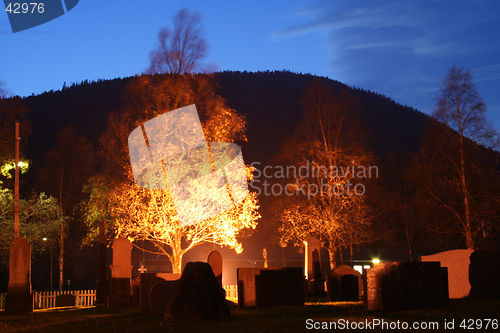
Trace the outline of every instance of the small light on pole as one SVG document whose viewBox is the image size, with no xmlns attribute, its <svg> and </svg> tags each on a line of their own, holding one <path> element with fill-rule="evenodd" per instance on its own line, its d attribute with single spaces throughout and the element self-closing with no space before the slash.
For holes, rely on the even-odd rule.
<svg viewBox="0 0 500 333">
<path fill-rule="evenodd" d="M 50 256 L 50 288 L 52 291 L 53 282 L 52 284 L 53 277 L 53 273 L 52 254 L 52 248 L 49 242 Z M 47 237 L 43 237 L 42 239 L 45 243 L 48 240 Z"/>
</svg>

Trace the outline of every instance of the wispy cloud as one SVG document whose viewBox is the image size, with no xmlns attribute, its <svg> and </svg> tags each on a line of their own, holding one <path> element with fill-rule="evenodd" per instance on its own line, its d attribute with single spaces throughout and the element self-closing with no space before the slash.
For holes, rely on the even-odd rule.
<svg viewBox="0 0 500 333">
<path fill-rule="evenodd" d="M 476 82 L 480 82 L 494 80 L 499 80 L 500 78 L 500 63 L 495 64 L 471 69 L 474 77 L 474 81 Z"/>
<path fill-rule="evenodd" d="M 322 36 L 323 46 L 330 54 L 330 66 L 334 78 L 352 85 L 359 86 L 386 94 L 405 104 L 425 108 L 432 102 L 449 67 L 454 64 L 468 68 L 473 68 L 476 81 L 494 80 L 500 78 L 500 66 L 496 63 L 500 55 L 500 47 L 496 41 L 500 39 L 500 7 L 497 2 L 489 0 L 475 2 L 456 0 L 448 0 L 398 1 L 394 0 L 374 1 L 369 0 L 353 1 L 341 1 L 317 0 L 306 5 L 296 14 L 302 18 L 303 23 L 292 25 L 273 34 L 274 40 L 283 40 L 310 34 Z M 477 68 L 478 64 L 485 65 Z"/>
</svg>

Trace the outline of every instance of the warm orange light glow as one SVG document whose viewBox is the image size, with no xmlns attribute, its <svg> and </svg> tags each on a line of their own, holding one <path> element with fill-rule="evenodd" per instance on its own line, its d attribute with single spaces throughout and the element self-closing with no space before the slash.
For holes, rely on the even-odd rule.
<svg viewBox="0 0 500 333">
<path fill-rule="evenodd" d="M 203 200 L 194 202 L 198 206 L 184 209 L 200 216 L 193 216 L 194 220 L 198 218 L 201 222 L 185 225 L 180 223 L 174 203 L 170 194 L 169 190 L 152 190 L 139 188 L 131 178 L 127 183 L 115 188 L 110 194 L 111 207 L 110 212 L 115 220 L 114 226 L 117 236 L 127 237 L 130 241 L 141 240 L 148 240 L 155 244 L 160 253 L 165 254 L 172 263 L 173 271 L 180 273 L 182 264 L 182 255 L 195 246 L 207 242 L 228 246 L 240 254 L 243 249 L 241 243 L 236 239 L 241 229 L 255 229 L 259 216 L 256 194 L 248 193 L 242 202 L 221 214 L 209 219 L 202 220 L 204 204 Z M 210 187 L 206 187 L 206 192 L 198 197 L 208 200 L 214 193 L 209 193 Z M 186 204 L 193 204 L 194 201 L 186 201 Z M 199 188 L 203 188 L 202 183 Z"/>
</svg>

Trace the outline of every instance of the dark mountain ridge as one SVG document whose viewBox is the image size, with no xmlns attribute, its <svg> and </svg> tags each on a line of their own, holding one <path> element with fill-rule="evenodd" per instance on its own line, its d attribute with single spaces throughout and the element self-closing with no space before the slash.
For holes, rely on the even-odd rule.
<svg viewBox="0 0 500 333">
<path fill-rule="evenodd" d="M 273 162 L 273 158 L 292 136 L 303 115 L 300 103 L 301 98 L 308 87 L 313 81 L 319 79 L 330 85 L 335 93 L 345 91 L 356 96 L 361 104 L 361 119 L 365 125 L 369 140 L 368 145 L 375 155 L 380 173 L 381 182 L 388 192 L 390 186 L 398 186 L 402 181 L 404 167 L 394 166 L 395 161 L 401 164 L 402 156 L 414 155 L 418 151 L 419 137 L 423 132 L 425 120 L 428 116 L 410 107 L 403 106 L 385 96 L 358 88 L 348 86 L 340 82 L 307 74 L 298 74 L 287 71 L 247 72 L 224 71 L 212 74 L 218 86 L 216 91 L 226 99 L 229 106 L 247 116 L 247 134 L 248 142 L 242 145 L 243 156 L 246 163 L 259 162 L 260 169 Z M 127 85 L 132 78 L 85 82 L 68 87 L 64 86 L 62 90 L 46 92 L 42 94 L 25 98 L 25 102 L 31 109 L 28 117 L 33 126 L 33 133 L 24 152 L 33 162 L 34 171 L 25 177 L 27 183 L 25 188 L 29 189 L 37 174 L 37 168 L 43 167 L 44 157 L 48 151 L 57 147 L 57 134 L 69 125 L 73 126 L 77 134 L 86 136 L 97 149 L 99 136 L 105 131 L 109 112 L 119 112 L 123 105 Z M 259 224 L 260 236 L 254 237 L 253 249 L 257 249 L 270 242 L 271 232 L 267 229 L 271 216 L 268 208 L 273 204 L 270 196 L 259 196 L 262 218 Z M 244 257 L 254 258 L 258 253 L 245 250 Z"/>
<path fill-rule="evenodd" d="M 242 145 L 246 163 L 257 161 L 263 164 L 267 164 L 287 138 L 291 136 L 302 115 L 299 101 L 308 85 L 318 77 L 308 74 L 298 74 L 287 71 L 247 72 L 224 71 L 213 74 L 215 82 L 219 84 L 218 91 L 227 101 L 230 107 L 247 116 L 247 131 L 248 143 Z M 122 79 L 87 81 L 67 87 L 59 91 L 52 91 L 27 97 L 24 100 L 31 110 L 28 115 L 34 129 L 24 153 L 33 161 L 33 166 L 41 166 L 45 153 L 57 145 L 57 134 L 70 124 L 74 127 L 78 135 L 83 135 L 96 144 L 100 135 L 106 129 L 107 117 L 110 112 L 118 112 L 123 104 L 122 99 L 125 88 L 131 77 Z M 345 90 L 355 95 L 362 102 L 362 117 L 371 136 L 370 146 L 379 160 L 384 160 L 391 154 L 399 155 L 408 150 L 415 152 L 418 148 L 418 137 L 422 132 L 426 115 L 410 107 L 403 106 L 385 96 L 358 88 L 354 88 L 327 78 L 321 78 L 337 91 Z"/>
</svg>

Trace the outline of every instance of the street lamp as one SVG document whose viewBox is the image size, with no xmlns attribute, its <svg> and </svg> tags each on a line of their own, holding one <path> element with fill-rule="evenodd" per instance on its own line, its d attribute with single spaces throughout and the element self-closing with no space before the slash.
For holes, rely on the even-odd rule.
<svg viewBox="0 0 500 333">
<path fill-rule="evenodd" d="M 49 242 L 50 256 L 50 290 L 52 290 L 53 282 L 53 273 L 52 256 L 52 248 Z M 48 240 L 47 237 L 43 237 L 43 241 L 46 242 Z"/>
</svg>

